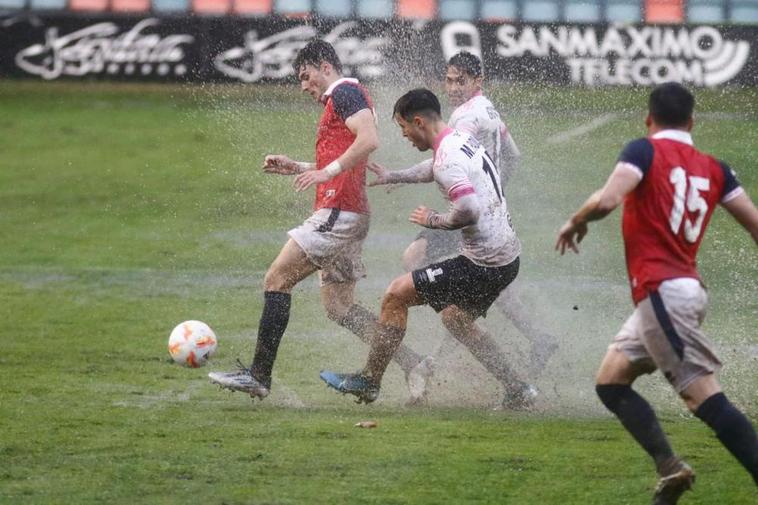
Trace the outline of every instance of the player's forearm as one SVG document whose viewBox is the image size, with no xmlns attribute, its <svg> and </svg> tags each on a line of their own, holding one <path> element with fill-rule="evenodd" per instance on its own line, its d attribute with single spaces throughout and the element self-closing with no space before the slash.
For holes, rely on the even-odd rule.
<svg viewBox="0 0 758 505">
<path fill-rule="evenodd" d="M 316 169 L 316 163 L 312 162 L 294 161 L 293 162 L 297 174 L 302 173 L 306 171 Z"/>
<path fill-rule="evenodd" d="M 469 195 L 458 199 L 451 206 L 449 212 L 443 214 L 432 212 L 427 219 L 427 227 L 437 229 L 453 230 L 463 228 L 478 222 L 480 211 L 478 201 L 474 195 Z"/>
<path fill-rule="evenodd" d="M 503 146 L 501 150 L 501 176 L 503 185 L 505 185 L 511 177 L 515 174 L 521 158 L 521 153 L 510 135 L 508 135 L 503 143 Z"/>
<path fill-rule="evenodd" d="M 387 179 L 387 184 L 410 183 L 420 183 L 431 182 L 433 179 L 433 161 L 431 158 L 406 169 L 389 172 Z"/>
<path fill-rule="evenodd" d="M 336 160 L 339 164 L 342 171 L 351 169 L 358 164 L 366 161 L 372 152 L 376 150 L 379 145 L 379 141 L 375 132 L 367 132 L 358 135 L 348 149 Z"/>
<path fill-rule="evenodd" d="M 734 198 L 722 204 L 727 211 L 733 216 L 738 223 L 750 233 L 755 243 L 758 244 L 758 210 L 747 193 L 743 192 Z"/>
<path fill-rule="evenodd" d="M 513 176 L 516 172 L 519 165 L 520 159 L 519 155 L 508 154 L 502 156 L 501 161 L 502 168 L 501 169 L 501 178 L 504 187 Z"/>
<path fill-rule="evenodd" d="M 591 195 L 574 215 L 572 216 L 571 221 L 575 224 L 580 224 L 601 219 L 608 215 L 613 209 L 608 209 L 600 206 L 602 191 L 604 190 L 600 189 Z"/>
</svg>

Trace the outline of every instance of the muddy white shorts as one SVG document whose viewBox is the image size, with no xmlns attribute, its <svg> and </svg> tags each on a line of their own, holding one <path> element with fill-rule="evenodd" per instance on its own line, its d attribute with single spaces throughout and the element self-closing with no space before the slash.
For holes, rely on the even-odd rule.
<svg viewBox="0 0 758 505">
<path fill-rule="evenodd" d="M 320 269 L 320 285 L 333 283 L 354 282 L 365 276 L 365 268 L 361 259 L 363 242 L 367 236 L 370 219 L 369 215 L 327 208 L 318 210 L 301 225 L 289 231 L 288 235 L 296 242 L 305 253 L 310 261 Z"/>
<path fill-rule="evenodd" d="M 698 280 L 693 278 L 677 278 L 665 281 L 645 299 L 640 302 L 631 316 L 622 327 L 610 347 L 623 353 L 632 362 L 651 372 L 658 368 L 679 394 L 699 377 L 718 371 L 722 365 L 713 349 L 713 345 L 700 329 L 707 307 L 707 293 Z"/>
</svg>

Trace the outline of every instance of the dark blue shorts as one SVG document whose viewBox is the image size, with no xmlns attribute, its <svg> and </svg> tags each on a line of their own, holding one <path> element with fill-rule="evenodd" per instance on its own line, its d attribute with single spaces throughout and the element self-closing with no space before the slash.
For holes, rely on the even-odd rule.
<svg viewBox="0 0 758 505">
<path fill-rule="evenodd" d="M 428 265 L 412 272 L 415 289 L 425 303 L 438 312 L 451 305 L 455 305 L 475 318 L 486 316 L 487 311 L 500 294 L 517 276 L 520 262 L 518 257 L 510 264 L 499 267 L 485 267 L 476 264 L 464 256 L 457 257 Z"/>
</svg>

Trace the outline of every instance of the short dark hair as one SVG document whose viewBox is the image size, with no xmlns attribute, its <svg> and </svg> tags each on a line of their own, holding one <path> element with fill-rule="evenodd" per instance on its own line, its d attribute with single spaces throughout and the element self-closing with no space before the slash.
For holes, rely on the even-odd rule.
<svg viewBox="0 0 758 505">
<path fill-rule="evenodd" d="M 413 115 L 419 114 L 429 117 L 441 117 L 441 108 L 439 100 L 434 93 L 427 89 L 423 88 L 418 88 L 407 92 L 396 101 L 393 111 L 393 117 L 397 115 L 408 121 L 412 120 Z"/>
<path fill-rule="evenodd" d="M 663 127 L 679 127 L 686 126 L 691 118 L 694 109 L 695 101 L 693 94 L 682 85 L 676 82 L 668 82 L 659 85 L 654 88 L 650 94 L 649 101 L 649 112 L 656 124 Z"/>
<path fill-rule="evenodd" d="M 293 67 L 296 73 L 299 73 L 301 67 L 307 64 L 317 67 L 323 62 L 331 63 L 337 73 L 342 74 L 342 64 L 334 48 L 330 43 L 320 39 L 313 39 L 306 44 L 298 53 L 293 63 Z"/>
<path fill-rule="evenodd" d="M 470 76 L 475 78 L 482 77 L 482 64 L 480 58 L 470 52 L 462 51 L 450 58 L 448 62 L 448 66 L 453 66 Z"/>
</svg>

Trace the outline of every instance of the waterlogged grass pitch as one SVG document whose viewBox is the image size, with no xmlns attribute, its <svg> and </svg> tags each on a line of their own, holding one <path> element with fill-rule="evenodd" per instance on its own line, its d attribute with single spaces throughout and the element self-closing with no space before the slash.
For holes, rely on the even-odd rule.
<svg viewBox="0 0 758 505">
<path fill-rule="evenodd" d="M 539 411 L 530 415 L 493 411 L 503 393 L 461 346 L 443 340 L 446 335 L 430 309 L 413 309 L 406 343 L 422 354 L 437 352 L 438 366 L 427 409 L 406 409 L 403 373 L 390 367 L 380 401 L 366 408 L 327 390 L 317 377 L 320 369 L 357 370 L 365 359 L 366 347 L 323 315 L 315 278 L 296 288 L 290 325 L 279 353 L 273 393 L 263 404 L 218 390 L 206 381 L 207 370 L 233 368 L 237 357 L 249 361 L 261 306 L 261 277 L 286 238 L 286 231 L 309 215 L 313 194 L 294 194 L 289 178 L 261 174 L 263 155 L 282 152 L 300 160 L 312 160 L 319 107 L 290 89 L 269 87 L 170 87 L 0 82 L 0 339 L 0 503 L 419 504 L 460 503 L 579 504 L 646 504 L 655 479 L 650 461 L 593 397 L 592 376 L 609 340 L 631 310 L 616 214 L 591 228 L 579 256 L 560 258 L 553 250 L 556 230 L 572 210 L 603 182 L 625 141 L 642 135 L 646 90 L 575 90 L 556 88 L 502 87 L 490 90 L 524 154 L 523 166 L 506 188 L 510 211 L 524 245 L 519 287 L 522 300 L 541 327 L 559 337 L 562 346 L 542 380 Z M 756 423 L 758 419 L 756 315 L 758 294 L 755 245 L 724 211 L 717 211 L 702 248 L 700 267 L 712 299 L 705 327 L 727 364 L 721 376 L 727 393 Z M 754 504 L 755 490 L 748 476 L 705 427 L 687 413 L 658 375 L 640 380 L 639 388 L 657 408 L 676 449 L 694 465 L 699 479 L 685 504 Z M 438 191 L 431 185 L 369 192 L 374 213 L 365 256 L 369 275 L 357 285 L 359 301 L 376 312 L 383 289 L 400 270 L 399 256 L 417 232 L 406 217 L 418 203 L 441 209 Z M 758 193 L 756 94 L 754 90 L 700 91 L 695 143 L 729 162 L 753 197 Z M 170 330 L 186 318 L 206 321 L 219 335 L 219 350 L 208 368 L 195 370 L 177 367 L 165 348 Z M 374 89 L 383 144 L 375 158 L 395 169 L 424 158 L 404 141 L 389 117 L 392 103 L 406 88 Z M 483 324 L 509 349 L 519 370 L 528 345 L 507 319 L 493 309 Z M 374 430 L 353 427 L 364 419 L 378 422 Z"/>
</svg>

